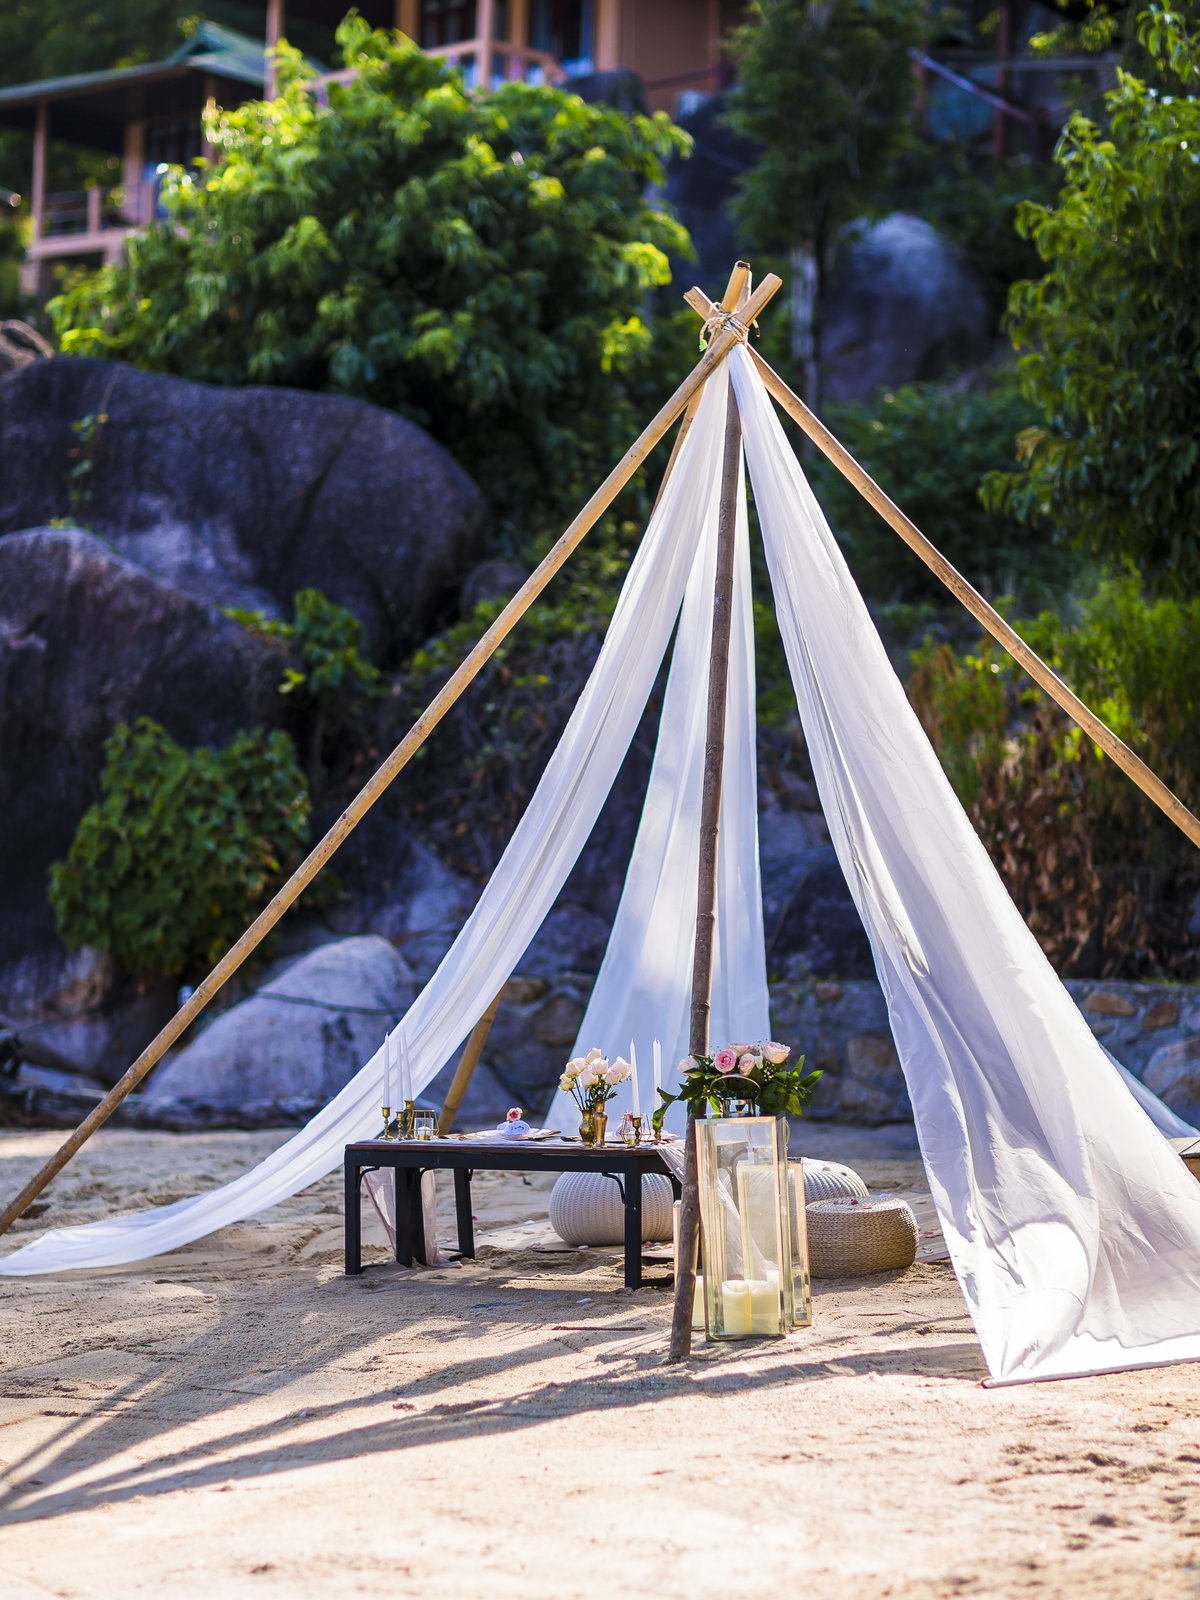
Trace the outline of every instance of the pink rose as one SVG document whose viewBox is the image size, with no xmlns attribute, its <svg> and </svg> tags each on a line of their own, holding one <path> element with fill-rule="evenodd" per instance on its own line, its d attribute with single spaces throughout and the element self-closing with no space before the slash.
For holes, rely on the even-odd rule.
<svg viewBox="0 0 1200 1600">
<path fill-rule="evenodd" d="M 521 1120 L 522 1116 L 522 1108 L 516 1107 L 508 1109 L 507 1116 L 507 1122 L 515 1122 Z"/>
<path fill-rule="evenodd" d="M 735 1073 L 737 1066 L 737 1058 L 732 1050 L 727 1047 L 718 1051 L 714 1060 L 714 1065 L 718 1073 L 725 1075 Z"/>
<path fill-rule="evenodd" d="M 737 1062 L 738 1072 L 743 1075 L 750 1074 L 759 1063 L 758 1058 L 752 1053 L 748 1051 L 741 1055 Z"/>
</svg>

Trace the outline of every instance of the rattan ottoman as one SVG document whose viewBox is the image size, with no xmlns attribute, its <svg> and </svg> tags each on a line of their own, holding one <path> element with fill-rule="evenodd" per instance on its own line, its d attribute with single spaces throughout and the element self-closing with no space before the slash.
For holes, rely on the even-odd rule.
<svg viewBox="0 0 1200 1600">
<path fill-rule="evenodd" d="M 915 1261 L 919 1237 L 916 1220 L 910 1207 L 900 1198 L 836 1198 L 816 1201 L 806 1207 L 810 1270 L 813 1278 L 843 1277 L 906 1268 Z"/>
</svg>

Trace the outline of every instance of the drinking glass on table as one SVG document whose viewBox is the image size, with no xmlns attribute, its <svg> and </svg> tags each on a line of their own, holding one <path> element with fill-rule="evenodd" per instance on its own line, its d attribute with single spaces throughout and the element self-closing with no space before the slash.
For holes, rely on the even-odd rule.
<svg viewBox="0 0 1200 1600">
<path fill-rule="evenodd" d="M 437 1136 L 437 1112 L 419 1109 L 414 1112 L 413 1137 L 418 1140 L 431 1140 Z"/>
</svg>

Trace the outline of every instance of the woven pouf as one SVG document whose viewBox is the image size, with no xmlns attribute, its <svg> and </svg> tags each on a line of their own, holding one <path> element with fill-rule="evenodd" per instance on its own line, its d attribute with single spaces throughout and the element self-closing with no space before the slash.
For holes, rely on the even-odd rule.
<svg viewBox="0 0 1200 1600">
<path fill-rule="evenodd" d="M 914 1213 L 902 1199 L 892 1198 L 871 1200 L 843 1198 L 817 1201 L 806 1207 L 810 1270 L 814 1278 L 844 1277 L 909 1267 L 915 1260 L 919 1235 Z"/>
<path fill-rule="evenodd" d="M 621 1245 L 624 1241 L 624 1207 L 621 1189 L 616 1180 L 601 1173 L 573 1172 L 562 1174 L 555 1183 L 550 1195 L 549 1216 L 552 1228 L 568 1245 Z M 669 1180 L 663 1174 L 647 1173 L 642 1176 L 642 1243 L 668 1241 L 672 1238 L 673 1190 Z"/>
<path fill-rule="evenodd" d="M 866 1198 L 869 1192 L 865 1181 L 850 1168 L 840 1163 L 812 1158 L 802 1158 L 806 1206 L 821 1200 L 840 1198 Z"/>
</svg>

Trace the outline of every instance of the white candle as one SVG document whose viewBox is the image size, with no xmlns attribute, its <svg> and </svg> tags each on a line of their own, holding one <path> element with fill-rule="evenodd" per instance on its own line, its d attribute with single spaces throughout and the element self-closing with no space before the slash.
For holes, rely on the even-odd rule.
<svg viewBox="0 0 1200 1600">
<path fill-rule="evenodd" d="M 410 1062 L 406 1034 L 401 1031 L 400 1044 L 401 1082 L 402 1099 L 406 1105 L 413 1098 Z"/>
<path fill-rule="evenodd" d="M 392 1107 L 391 1091 L 392 1035 L 388 1032 L 385 1037 L 383 1073 L 383 1106 Z"/>
<path fill-rule="evenodd" d="M 632 1103 L 633 1116 L 640 1117 L 641 1113 L 635 1042 L 631 1041 L 630 1052 Z"/>
<path fill-rule="evenodd" d="M 653 1082 L 655 1093 L 654 1109 L 658 1109 L 659 1101 L 659 1092 L 661 1088 L 661 1045 L 660 1040 L 656 1038 L 653 1045 Z"/>
<path fill-rule="evenodd" d="M 751 1321 L 752 1333 L 766 1335 L 779 1335 L 784 1331 L 782 1323 L 780 1286 L 776 1275 L 775 1280 L 749 1280 Z"/>
<path fill-rule="evenodd" d="M 752 1334 L 751 1285 L 747 1280 L 724 1280 L 721 1286 L 721 1296 L 723 1332 L 728 1337 L 746 1337 Z"/>
</svg>

